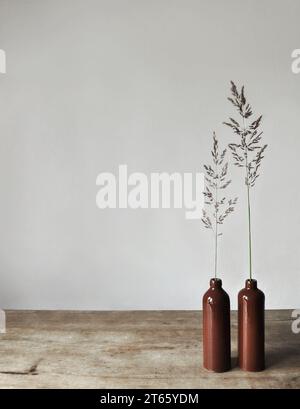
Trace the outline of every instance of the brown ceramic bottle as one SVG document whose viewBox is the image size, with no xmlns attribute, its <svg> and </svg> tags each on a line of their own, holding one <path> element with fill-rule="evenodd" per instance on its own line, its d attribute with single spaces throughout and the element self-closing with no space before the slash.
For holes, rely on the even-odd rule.
<svg viewBox="0 0 300 409">
<path fill-rule="evenodd" d="M 228 295 L 222 287 L 222 281 L 219 279 L 210 279 L 210 287 L 203 297 L 203 364 L 206 369 L 216 372 L 223 372 L 229 370 L 231 366 L 230 337 L 230 300 Z"/>
<path fill-rule="evenodd" d="M 264 315 L 265 297 L 263 292 L 257 288 L 257 281 L 253 279 L 248 279 L 245 284 L 245 288 L 240 291 L 238 295 L 238 356 L 240 368 L 247 371 L 262 371 L 265 367 L 264 328 Z"/>
</svg>

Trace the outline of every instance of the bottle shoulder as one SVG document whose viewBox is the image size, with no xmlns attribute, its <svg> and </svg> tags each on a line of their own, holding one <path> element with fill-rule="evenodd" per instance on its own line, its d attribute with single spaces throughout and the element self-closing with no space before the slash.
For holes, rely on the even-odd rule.
<svg viewBox="0 0 300 409">
<path fill-rule="evenodd" d="M 203 296 L 203 302 L 206 303 L 211 303 L 216 302 L 220 300 L 228 301 L 229 303 L 229 296 L 226 291 L 222 288 L 219 288 L 215 289 L 209 288 L 205 293 Z"/>
<path fill-rule="evenodd" d="M 248 289 L 244 288 L 240 290 L 238 294 L 238 298 L 240 299 L 244 297 L 251 298 L 258 298 L 263 299 L 265 298 L 265 294 L 259 289 L 258 288 L 254 289 Z"/>
</svg>

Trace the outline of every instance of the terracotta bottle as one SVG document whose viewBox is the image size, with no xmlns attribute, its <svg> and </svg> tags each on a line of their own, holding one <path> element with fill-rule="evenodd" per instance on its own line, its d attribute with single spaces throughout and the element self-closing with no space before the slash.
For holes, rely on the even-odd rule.
<svg viewBox="0 0 300 409">
<path fill-rule="evenodd" d="M 265 356 L 264 323 L 265 296 L 263 292 L 257 288 L 257 281 L 253 279 L 251 280 L 247 279 L 245 284 L 245 288 L 240 291 L 238 295 L 238 358 L 240 368 L 247 371 L 262 371 L 265 367 Z"/>
<path fill-rule="evenodd" d="M 229 370 L 231 366 L 230 337 L 230 300 L 228 295 L 222 287 L 222 280 L 218 279 L 210 279 L 210 287 L 203 297 L 203 364 L 206 369 L 216 372 L 223 372 Z"/>
</svg>

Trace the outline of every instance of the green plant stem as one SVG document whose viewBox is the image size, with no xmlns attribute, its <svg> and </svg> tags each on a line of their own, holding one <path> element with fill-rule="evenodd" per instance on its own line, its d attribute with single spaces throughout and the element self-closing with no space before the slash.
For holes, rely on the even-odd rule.
<svg viewBox="0 0 300 409">
<path fill-rule="evenodd" d="M 217 216 L 217 212 L 216 210 L 215 227 L 215 280 L 217 277 L 217 269 L 218 247 L 218 229 Z"/>
<path fill-rule="evenodd" d="M 251 281 L 252 279 L 252 244 L 251 225 L 251 214 L 250 195 L 250 189 L 248 183 L 247 185 L 247 199 L 248 219 L 248 235 L 249 255 L 249 277 Z M 246 159 L 246 166 L 248 166 L 247 156 Z M 248 175 L 248 171 L 247 169 L 247 173 Z"/>
<path fill-rule="evenodd" d="M 218 253 L 218 185 L 217 180 L 216 178 L 215 197 L 215 207 L 216 205 L 215 212 L 215 275 L 215 280 L 217 277 L 217 271 Z M 217 175 L 217 166 L 216 164 L 215 171 Z"/>
<path fill-rule="evenodd" d="M 248 154 L 247 149 L 245 154 L 246 168 L 246 179 L 247 185 L 246 183 L 247 191 L 247 205 L 248 225 L 248 236 L 249 266 L 249 277 L 251 281 L 252 279 L 252 244 L 251 223 L 251 212 L 250 193 L 249 180 L 248 176 L 249 172 L 248 165 Z M 243 117 L 244 130 L 244 134 L 246 133 L 246 129 L 245 120 Z"/>
</svg>

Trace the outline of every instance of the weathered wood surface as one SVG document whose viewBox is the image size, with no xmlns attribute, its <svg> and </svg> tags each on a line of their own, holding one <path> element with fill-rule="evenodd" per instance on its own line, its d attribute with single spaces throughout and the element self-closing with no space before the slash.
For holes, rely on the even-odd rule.
<svg viewBox="0 0 300 409">
<path fill-rule="evenodd" d="M 202 368 L 202 353 L 201 312 L 189 311 L 165 311 L 95 312 L 45 311 L 7 311 L 7 334 L 0 334 L 0 388 L 7 388 L 176 388 L 300 388 L 300 335 L 293 334 L 291 330 L 291 311 L 284 311 L 268 311 L 266 315 L 266 335 L 267 369 L 259 373 L 244 373 L 235 366 L 232 371 L 221 374 L 210 373 Z M 232 353 L 236 356 L 236 313 L 232 313 Z"/>
</svg>

